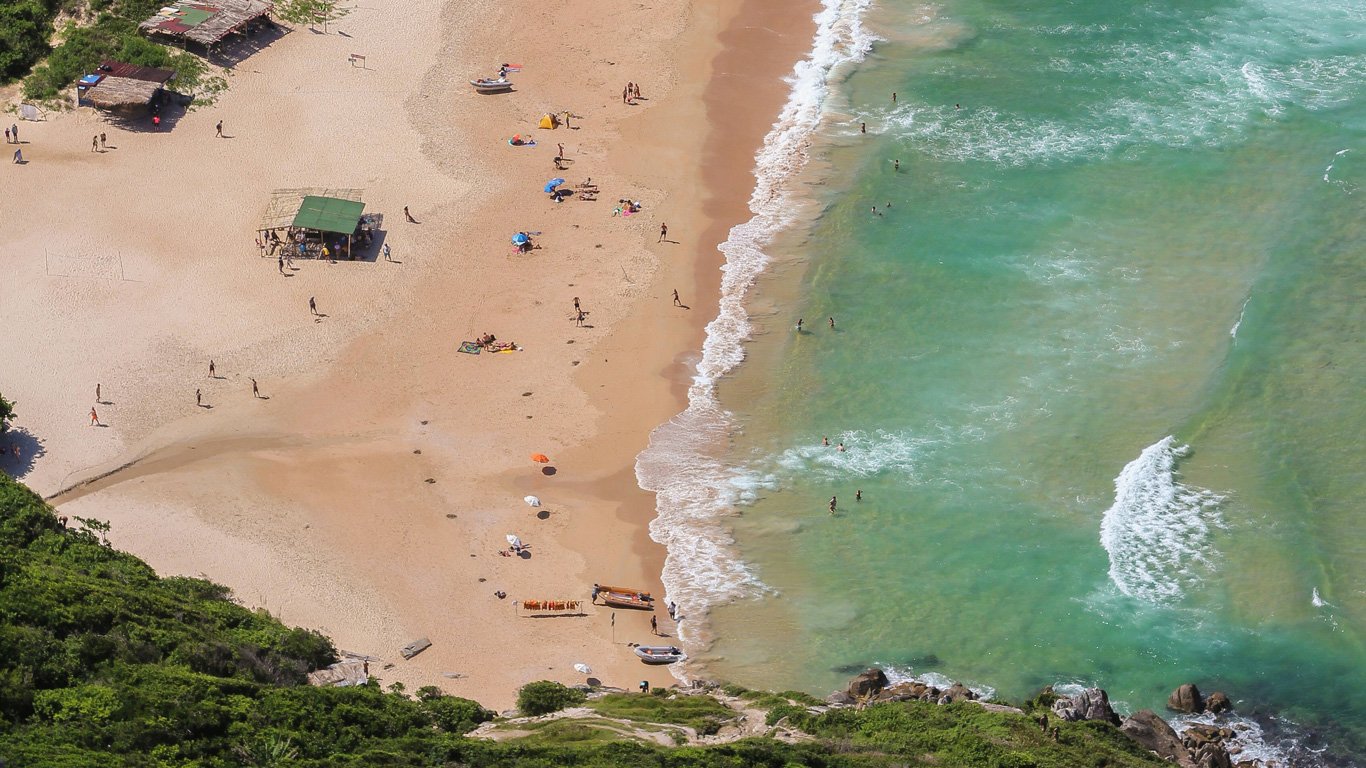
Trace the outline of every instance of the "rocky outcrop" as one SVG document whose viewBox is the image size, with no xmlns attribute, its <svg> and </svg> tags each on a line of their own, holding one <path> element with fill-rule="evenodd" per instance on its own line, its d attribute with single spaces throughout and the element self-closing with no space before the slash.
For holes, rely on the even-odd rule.
<svg viewBox="0 0 1366 768">
<path fill-rule="evenodd" d="M 1104 690 L 1097 688 L 1088 688 L 1074 696 L 1062 698 L 1054 702 L 1053 711 L 1062 720 L 1072 722 L 1083 720 L 1097 720 L 1109 722 L 1115 725 L 1120 725 L 1120 719 L 1109 704 L 1108 695 Z"/>
<path fill-rule="evenodd" d="M 938 703 L 943 704 L 974 700 L 978 698 L 977 694 L 972 691 L 961 683 L 955 682 L 950 688 L 940 694 L 938 699 Z"/>
<path fill-rule="evenodd" d="M 1204 702 L 1205 711 L 1213 713 L 1221 713 L 1232 709 L 1232 705 L 1227 695 L 1222 692 L 1216 691 L 1208 696 Z"/>
<path fill-rule="evenodd" d="M 1125 719 L 1119 729 L 1142 746 L 1167 761 L 1176 763 L 1184 768 L 1195 768 L 1195 764 L 1181 739 L 1166 721 L 1152 711 L 1144 709 Z"/>
<path fill-rule="evenodd" d="M 925 701 L 936 701 L 941 692 L 936 688 L 919 681 L 904 681 L 888 687 L 879 693 L 875 700 L 881 702 L 910 701 L 914 700 Z"/>
<path fill-rule="evenodd" d="M 875 696 L 888 686 L 889 681 L 884 672 L 878 668 L 870 668 L 851 680 L 845 691 L 846 695 L 855 700 L 869 698 Z"/>
<path fill-rule="evenodd" d="M 1235 736 L 1234 731 L 1229 728 L 1197 723 L 1190 725 L 1182 736 L 1182 740 L 1196 768 L 1233 768 L 1232 760 L 1224 743 Z"/>
<path fill-rule="evenodd" d="M 1169 697 L 1167 703 L 1167 708 L 1171 710 L 1184 713 L 1197 714 L 1203 712 L 1205 708 L 1204 702 L 1198 689 L 1194 684 L 1187 683 L 1178 687 Z"/>
</svg>

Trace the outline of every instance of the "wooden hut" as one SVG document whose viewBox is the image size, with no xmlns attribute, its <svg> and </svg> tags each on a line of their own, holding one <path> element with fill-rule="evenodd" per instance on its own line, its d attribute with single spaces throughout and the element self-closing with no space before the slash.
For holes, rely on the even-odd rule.
<svg viewBox="0 0 1366 768">
<path fill-rule="evenodd" d="M 149 35 L 160 36 L 176 42 L 194 42 L 209 48 L 215 46 L 228 36 L 243 31 L 252 23 L 267 16 L 273 9 L 273 3 L 262 0 L 179 0 L 160 9 L 157 14 L 139 24 L 139 28 Z"/>
<path fill-rule="evenodd" d="M 161 98 L 166 84 L 176 76 L 176 71 L 149 67 L 142 67 L 115 61 L 104 61 L 93 73 L 83 76 L 77 85 L 77 104 L 109 110 L 125 110 L 151 107 Z"/>
</svg>

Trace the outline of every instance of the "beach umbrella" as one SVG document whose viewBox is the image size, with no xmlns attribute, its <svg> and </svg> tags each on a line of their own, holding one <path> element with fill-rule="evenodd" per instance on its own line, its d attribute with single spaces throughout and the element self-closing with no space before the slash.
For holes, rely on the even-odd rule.
<svg viewBox="0 0 1366 768">
<path fill-rule="evenodd" d="M 553 192 L 557 187 L 565 183 L 565 179 L 561 178 L 554 178 L 547 182 L 544 187 L 544 192 L 549 193 Z"/>
<path fill-rule="evenodd" d="M 541 506 L 541 500 L 537 496 L 529 495 L 524 497 L 524 501 L 530 506 L 534 508 Z"/>
<path fill-rule="evenodd" d="M 544 454 L 540 453 L 535 453 L 530 456 L 532 461 L 540 463 L 549 463 L 550 461 L 549 457 Z"/>
<path fill-rule="evenodd" d="M 514 534 L 507 534 L 505 538 L 511 547 L 518 549 L 524 547 L 519 537 Z"/>
<path fill-rule="evenodd" d="M 588 675 L 592 674 L 591 666 L 590 668 L 589 665 L 582 663 L 575 663 L 573 666 L 574 669 L 581 674 Z"/>
<path fill-rule="evenodd" d="M 514 245 L 523 245 L 530 241 L 529 236 L 523 232 L 519 232 L 512 236 L 511 241 Z"/>
</svg>

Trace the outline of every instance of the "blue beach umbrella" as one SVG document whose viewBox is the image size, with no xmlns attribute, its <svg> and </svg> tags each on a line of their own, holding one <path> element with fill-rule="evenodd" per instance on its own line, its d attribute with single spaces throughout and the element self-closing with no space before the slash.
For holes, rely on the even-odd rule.
<svg viewBox="0 0 1366 768">
<path fill-rule="evenodd" d="M 522 232 L 517 232 L 511 239 L 512 244 L 517 245 L 522 245 L 528 242 L 529 238 L 527 234 Z"/>
<path fill-rule="evenodd" d="M 559 186 L 565 183 L 565 179 L 561 178 L 554 178 L 546 183 L 544 190 L 545 193 L 551 193 Z"/>
</svg>

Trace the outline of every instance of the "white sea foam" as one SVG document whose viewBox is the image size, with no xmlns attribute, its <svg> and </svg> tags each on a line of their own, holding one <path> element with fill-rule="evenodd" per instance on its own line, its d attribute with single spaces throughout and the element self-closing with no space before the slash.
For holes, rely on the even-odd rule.
<svg viewBox="0 0 1366 768">
<path fill-rule="evenodd" d="M 1313 606 L 1321 608 L 1324 607 L 1332 607 L 1331 604 L 1322 599 L 1316 587 L 1312 588 L 1311 601 Z"/>
<path fill-rule="evenodd" d="M 764 250 L 775 234 L 794 222 L 796 194 L 788 185 L 806 164 L 809 139 L 821 123 L 832 80 L 847 64 L 861 60 L 871 48 L 874 39 L 861 22 L 873 0 L 825 0 L 815 19 L 817 28 L 810 55 L 794 67 L 789 98 L 755 158 L 757 183 L 750 200 L 751 220 L 734 227 L 719 248 L 724 256 L 719 315 L 708 324 L 701 358 L 688 393 L 689 408 L 652 432 L 649 447 L 637 457 L 636 472 L 640 487 L 657 493 L 657 516 L 650 526 L 651 538 L 667 547 L 663 576 L 667 599 L 678 603 L 680 614 L 688 618 L 679 629 L 683 642 L 695 646 L 707 642 L 705 618 L 712 605 L 762 593 L 766 588 L 734 551 L 725 521 L 747 490 L 744 479 L 729 471 L 713 452 L 722 450 L 732 430 L 731 417 L 715 398 L 715 383 L 742 362 L 751 326 L 744 303 L 749 288 L 770 262 Z"/>
<path fill-rule="evenodd" d="M 1218 505 L 1224 497 L 1210 491 L 1182 484 L 1178 479 L 1177 468 L 1178 460 L 1190 454 L 1188 446 L 1178 446 L 1174 437 L 1168 436 L 1145 449 L 1138 458 L 1126 465 L 1115 481 L 1115 501 L 1104 515 L 1101 526 L 1101 542 L 1109 555 L 1111 580 L 1125 595 L 1154 603 L 1169 603 L 1179 599 L 1187 588 L 1199 582 L 1202 572 L 1213 566 L 1210 538 L 1211 527 L 1219 525 Z"/>
<path fill-rule="evenodd" d="M 1245 316 L 1246 309 L 1250 300 L 1249 296 L 1243 303 L 1238 317 L 1234 324 L 1230 330 L 1230 337 L 1236 340 L 1238 331 Z"/>
<path fill-rule="evenodd" d="M 1316 755 L 1304 746 L 1296 728 L 1293 724 L 1283 721 L 1277 722 L 1277 737 L 1269 738 L 1261 725 L 1255 720 L 1230 713 L 1220 714 L 1203 713 L 1198 715 L 1179 715 L 1169 721 L 1178 734 L 1183 735 L 1194 724 L 1211 725 L 1232 730 L 1235 735 L 1224 742 L 1234 762 L 1241 766 L 1246 763 L 1259 768 L 1306 768 L 1321 764 Z"/>
<path fill-rule="evenodd" d="M 917 673 L 912 667 L 900 667 L 888 665 L 875 664 L 883 669 L 888 679 L 890 684 L 894 685 L 901 682 L 918 681 L 925 683 L 941 690 L 949 689 L 956 682 L 960 682 L 984 700 L 995 698 L 997 692 L 995 688 L 984 684 L 963 680 L 957 680 L 935 672 L 925 672 Z"/>
</svg>

